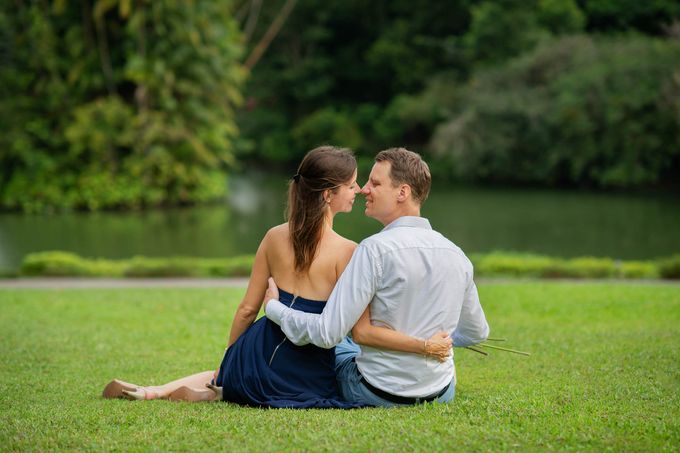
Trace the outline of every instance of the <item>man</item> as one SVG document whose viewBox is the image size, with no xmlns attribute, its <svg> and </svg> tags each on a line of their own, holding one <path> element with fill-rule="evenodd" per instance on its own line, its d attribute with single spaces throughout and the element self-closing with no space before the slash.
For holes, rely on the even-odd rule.
<svg viewBox="0 0 680 453">
<path fill-rule="evenodd" d="M 371 324 L 385 326 L 418 338 L 427 338 L 438 331 L 450 332 L 455 346 L 467 346 L 486 340 L 489 329 L 475 288 L 472 264 L 458 247 L 431 228 L 428 220 L 420 216 L 420 207 L 429 194 L 431 178 L 428 166 L 419 155 L 402 148 L 392 148 L 379 153 L 366 184 L 361 191 L 366 197 L 366 215 L 380 221 L 385 227 L 382 231 L 362 241 L 336 285 L 322 314 L 312 314 L 290 309 L 276 300 L 278 292 L 271 278 L 268 296 L 274 296 L 266 304 L 266 316 L 280 326 L 290 341 L 297 345 L 312 343 L 321 347 L 330 348 L 336 345 L 336 370 L 339 384 L 345 399 L 371 405 L 390 406 L 431 401 L 449 402 L 453 399 L 455 388 L 455 371 L 452 358 L 442 363 L 417 354 L 383 350 L 357 345 L 345 338 L 370 303 Z"/>
</svg>

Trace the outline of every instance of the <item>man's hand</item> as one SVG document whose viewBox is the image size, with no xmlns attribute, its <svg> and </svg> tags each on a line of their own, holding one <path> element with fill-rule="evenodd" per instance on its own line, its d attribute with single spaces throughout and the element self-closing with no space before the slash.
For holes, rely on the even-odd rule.
<svg viewBox="0 0 680 453">
<path fill-rule="evenodd" d="M 436 333 L 426 341 L 424 355 L 435 358 L 441 362 L 445 362 L 451 356 L 452 340 L 450 336 L 447 332 L 441 331 Z"/>
<path fill-rule="evenodd" d="M 273 278 L 269 276 L 268 283 L 268 288 L 265 294 L 264 300 L 264 304 L 265 308 L 268 301 L 271 299 L 279 300 L 279 293 L 278 288 Z"/>
</svg>

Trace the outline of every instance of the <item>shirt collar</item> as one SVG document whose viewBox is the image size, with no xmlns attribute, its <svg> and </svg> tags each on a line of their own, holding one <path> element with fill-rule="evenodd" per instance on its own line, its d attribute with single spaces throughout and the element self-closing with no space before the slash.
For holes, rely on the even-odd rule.
<svg viewBox="0 0 680 453">
<path fill-rule="evenodd" d="M 386 226 L 384 227 L 382 231 L 386 231 L 394 228 L 405 227 L 420 228 L 432 230 L 429 220 L 423 217 L 415 216 L 403 216 L 396 219 Z"/>
</svg>

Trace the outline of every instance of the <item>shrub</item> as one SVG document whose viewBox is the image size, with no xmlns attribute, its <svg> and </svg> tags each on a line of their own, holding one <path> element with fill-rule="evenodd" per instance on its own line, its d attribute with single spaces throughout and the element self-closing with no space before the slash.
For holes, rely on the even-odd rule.
<svg viewBox="0 0 680 453">
<path fill-rule="evenodd" d="M 89 276 L 93 275 L 91 270 L 86 261 L 77 255 L 72 253 L 57 251 L 42 252 L 29 254 L 23 260 L 20 271 L 22 275 L 61 276 Z"/>
<path fill-rule="evenodd" d="M 612 278 L 618 275 L 617 267 L 613 260 L 606 258 L 583 257 L 567 260 L 538 255 L 506 252 L 495 252 L 484 255 L 470 255 L 475 267 L 475 275 L 494 277 L 498 276 L 519 277 L 564 278 Z"/>
<path fill-rule="evenodd" d="M 201 276 L 199 266 L 197 266 L 196 259 L 179 257 L 165 258 L 150 258 L 138 256 L 132 259 L 126 267 L 123 275 L 126 277 L 136 277 L 140 278 L 147 277 L 196 277 Z"/>
<path fill-rule="evenodd" d="M 255 256 L 249 255 L 230 257 L 231 258 L 204 258 L 182 257 L 160 258 L 136 257 L 126 262 L 123 276 L 129 277 L 226 277 L 249 276 Z"/>
<path fill-rule="evenodd" d="M 25 257 L 19 271 L 19 275 L 30 276 L 80 276 L 119 277 L 123 275 L 124 262 L 104 259 L 89 259 L 83 258 L 73 253 L 61 251 L 48 251 L 29 254 Z"/>
<path fill-rule="evenodd" d="M 475 267 L 475 274 L 479 276 L 503 276 L 526 277 L 538 277 L 542 275 L 545 269 L 549 268 L 555 264 L 555 259 L 538 255 L 501 252 L 494 252 L 486 255 L 472 255 L 471 260 Z"/>
<path fill-rule="evenodd" d="M 680 279 L 680 255 L 674 255 L 664 259 L 659 260 L 658 263 L 659 274 L 661 278 L 668 279 Z"/>
<path fill-rule="evenodd" d="M 658 278 L 659 274 L 658 267 L 655 263 L 647 261 L 625 261 L 620 263 L 620 277 L 630 279 L 651 278 Z"/>
<path fill-rule="evenodd" d="M 206 258 L 184 257 L 154 258 L 138 256 L 131 259 L 115 260 L 83 258 L 73 253 L 60 251 L 50 251 L 30 254 L 25 257 L 18 274 L 24 276 L 52 276 L 125 277 L 135 278 L 156 277 L 238 277 L 249 276 L 254 260 L 254 255 L 246 255 L 227 258 Z M 8 273 L 0 277 L 16 276 L 17 275 Z"/>
<path fill-rule="evenodd" d="M 254 255 L 244 255 L 227 259 L 225 264 L 220 264 L 216 267 L 211 267 L 211 275 L 217 275 L 240 276 L 245 277 L 249 276 L 254 262 Z"/>
<path fill-rule="evenodd" d="M 579 278 L 610 278 L 616 276 L 617 270 L 613 260 L 606 258 L 583 257 L 581 258 L 576 258 L 566 261 L 563 268 L 565 273 L 564 277 Z"/>
</svg>

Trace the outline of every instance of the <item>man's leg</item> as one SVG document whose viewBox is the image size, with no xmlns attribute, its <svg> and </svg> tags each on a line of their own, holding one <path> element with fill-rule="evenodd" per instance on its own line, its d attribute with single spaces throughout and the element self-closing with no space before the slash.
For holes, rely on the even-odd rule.
<svg viewBox="0 0 680 453">
<path fill-rule="evenodd" d="M 454 379 L 445 393 L 435 400 L 436 402 L 441 403 L 448 403 L 453 401 L 455 396 L 455 377 Z"/>
<path fill-rule="evenodd" d="M 336 356 L 336 361 L 335 366 L 336 372 L 336 376 L 342 396 L 346 401 L 375 406 L 393 407 L 399 405 L 379 397 L 370 392 L 361 382 L 361 375 L 356 365 L 355 358 L 360 352 L 359 346 L 353 342 L 351 338 L 347 337 L 337 345 L 335 350 Z"/>
<path fill-rule="evenodd" d="M 350 336 L 346 336 L 340 343 L 335 346 L 335 366 L 336 374 L 349 362 L 353 360 L 360 352 L 360 347 L 355 343 L 353 341 Z"/>
<path fill-rule="evenodd" d="M 360 347 L 347 336 L 340 344 L 336 345 L 336 361 L 335 365 L 336 373 L 336 377 L 340 388 L 341 394 L 345 400 L 375 406 L 388 407 L 405 406 L 382 398 L 371 392 L 361 381 L 362 377 L 356 364 L 355 357 L 360 353 Z M 455 379 L 445 393 L 435 401 L 443 403 L 451 402 L 454 398 L 455 392 Z"/>
</svg>

